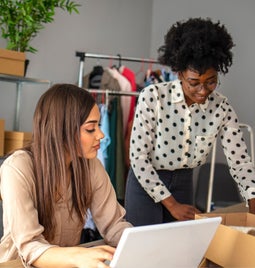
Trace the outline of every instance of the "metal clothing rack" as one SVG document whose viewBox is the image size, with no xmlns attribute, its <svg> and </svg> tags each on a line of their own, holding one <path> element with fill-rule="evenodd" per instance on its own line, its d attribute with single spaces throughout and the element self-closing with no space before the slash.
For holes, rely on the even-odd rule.
<svg viewBox="0 0 255 268">
<path fill-rule="evenodd" d="M 206 208 L 206 212 L 210 212 L 211 211 L 211 207 L 213 188 L 214 176 L 216 157 L 216 152 L 217 142 L 215 142 L 213 146 L 211 159 L 210 174 L 209 178 L 208 191 Z M 250 141 L 251 160 L 254 166 L 255 164 L 254 145 L 254 135 L 252 127 L 250 125 L 242 123 L 240 123 L 239 126 L 241 129 L 246 128 L 249 133 L 250 139 L 249 143 Z"/>
<path fill-rule="evenodd" d="M 85 89 L 91 93 L 101 94 L 105 94 L 105 103 L 107 107 L 109 103 L 109 95 L 113 95 L 117 96 L 115 95 L 124 96 L 133 96 L 137 97 L 139 96 L 139 92 L 125 91 L 121 91 L 106 89 Z"/>
<path fill-rule="evenodd" d="M 138 96 L 139 94 L 139 92 L 122 91 L 113 90 L 107 89 L 85 89 L 91 93 L 98 93 L 112 95 L 133 96 Z"/>
<path fill-rule="evenodd" d="M 78 52 L 77 50 L 76 55 L 76 56 L 80 58 L 79 72 L 78 81 L 78 86 L 80 87 L 84 86 L 82 84 L 82 80 L 84 72 L 84 64 L 85 58 L 94 58 L 103 59 L 118 60 L 120 66 L 122 61 L 138 62 L 147 63 L 152 63 L 159 64 L 159 61 L 152 59 L 148 59 L 132 57 L 124 57 L 119 54 L 115 55 L 109 55 L 92 53 L 82 52 Z"/>
</svg>

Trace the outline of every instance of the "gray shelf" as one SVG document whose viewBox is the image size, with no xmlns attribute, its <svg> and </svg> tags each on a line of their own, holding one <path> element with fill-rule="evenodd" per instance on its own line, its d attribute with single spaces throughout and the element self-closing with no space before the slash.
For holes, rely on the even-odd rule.
<svg viewBox="0 0 255 268">
<path fill-rule="evenodd" d="M 4 74 L 0 74 L 0 81 L 14 83 L 16 84 L 16 103 L 15 110 L 14 125 L 13 127 L 14 131 L 19 131 L 20 111 L 20 106 L 21 92 L 23 84 L 48 84 L 49 87 L 51 84 L 52 83 L 48 80 L 31 78 L 19 76 L 9 75 Z"/>
</svg>

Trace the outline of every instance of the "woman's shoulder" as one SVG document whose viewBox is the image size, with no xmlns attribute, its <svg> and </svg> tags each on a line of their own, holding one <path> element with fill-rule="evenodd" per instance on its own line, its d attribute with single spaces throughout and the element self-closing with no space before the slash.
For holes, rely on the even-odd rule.
<svg viewBox="0 0 255 268">
<path fill-rule="evenodd" d="M 18 150 L 7 156 L 7 157 L 3 162 L 1 166 L 1 170 L 2 169 L 8 166 L 9 167 L 10 167 L 21 170 L 27 170 L 31 168 L 32 166 L 32 161 L 30 156 L 28 152 L 24 150 Z"/>
<path fill-rule="evenodd" d="M 21 150 L 17 150 L 12 153 L 6 157 L 5 161 L 3 162 L 7 162 L 9 163 L 19 161 L 28 161 L 30 159 L 31 162 L 31 158 L 29 152 L 28 152 L 24 150 L 20 149 Z"/>
<path fill-rule="evenodd" d="M 28 152 L 22 150 L 18 150 L 13 153 L 9 156 L 6 159 L 2 164 L 0 168 L 0 179 L 1 187 L 2 187 L 1 191 L 8 191 L 8 189 L 12 189 L 12 191 L 19 191 L 20 193 L 20 189 L 26 188 L 26 190 L 28 186 L 34 193 L 34 185 L 34 175 L 32 161 L 30 157 Z"/>
<path fill-rule="evenodd" d="M 213 91 L 211 95 L 210 96 L 209 100 L 211 104 L 211 105 L 215 105 L 215 104 L 219 106 L 217 107 L 222 107 L 223 104 L 223 106 L 227 105 L 230 105 L 227 97 L 218 91 Z"/>
<path fill-rule="evenodd" d="M 101 161 L 97 158 L 94 158 L 89 160 L 90 178 L 92 185 L 101 184 L 108 180 L 109 178 L 109 176 L 106 170 Z"/>
<path fill-rule="evenodd" d="M 93 175 L 94 172 L 94 174 L 104 172 L 105 170 L 105 169 L 101 161 L 96 157 L 97 158 L 89 159 L 89 161 L 90 173 L 91 171 Z"/>
</svg>

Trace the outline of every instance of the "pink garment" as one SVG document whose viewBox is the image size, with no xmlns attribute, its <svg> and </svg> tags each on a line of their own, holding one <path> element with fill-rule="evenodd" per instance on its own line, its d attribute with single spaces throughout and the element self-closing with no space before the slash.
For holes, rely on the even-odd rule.
<svg viewBox="0 0 255 268">
<path fill-rule="evenodd" d="M 127 78 L 122 75 L 117 69 L 106 68 L 105 71 L 109 73 L 112 77 L 118 81 L 120 88 L 121 91 L 124 91 L 131 92 L 132 88 L 131 89 L 131 85 Z M 130 110 L 131 99 L 130 96 L 121 96 L 121 106 L 122 110 L 123 126 L 123 132 L 124 136 L 125 136 L 127 128 Z"/>
</svg>

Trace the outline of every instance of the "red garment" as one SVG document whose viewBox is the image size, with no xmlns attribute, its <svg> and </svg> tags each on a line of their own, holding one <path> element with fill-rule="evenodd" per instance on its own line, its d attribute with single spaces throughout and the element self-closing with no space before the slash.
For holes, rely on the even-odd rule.
<svg viewBox="0 0 255 268">
<path fill-rule="evenodd" d="M 131 84 L 131 88 L 132 92 L 136 92 L 137 88 L 136 84 L 136 80 L 135 73 L 130 69 L 125 66 L 121 66 L 119 70 L 122 75 L 127 78 L 127 79 L 130 83 Z M 136 97 L 134 96 L 131 97 L 130 110 L 128 119 L 128 123 L 132 121 L 133 119 L 135 108 Z"/>
</svg>

